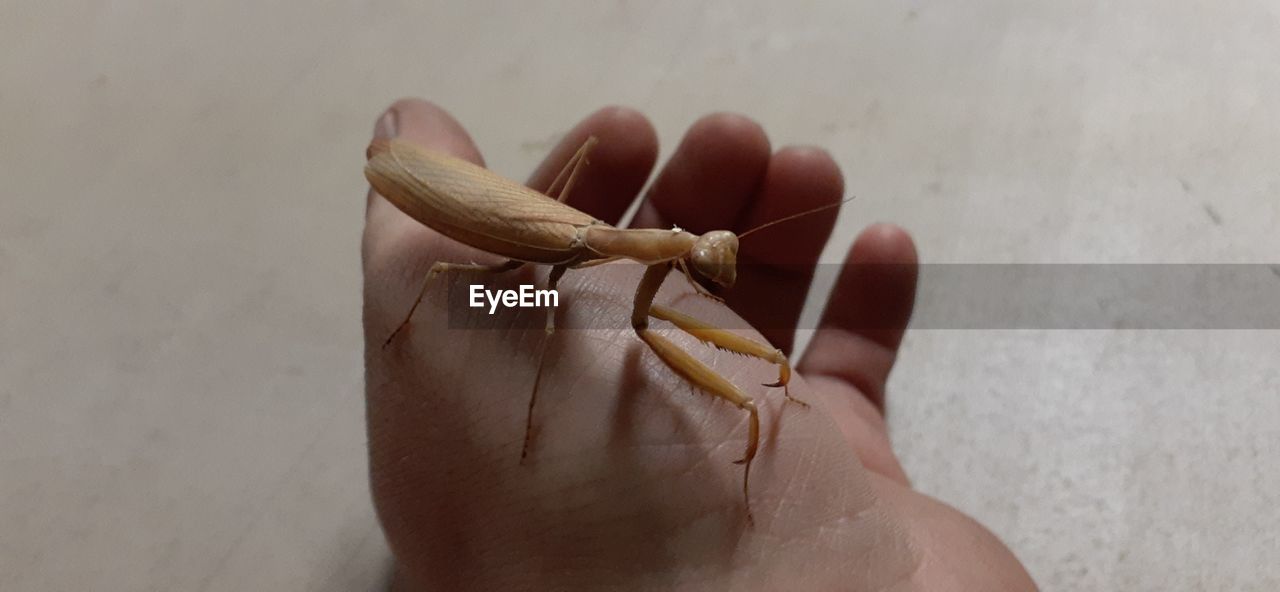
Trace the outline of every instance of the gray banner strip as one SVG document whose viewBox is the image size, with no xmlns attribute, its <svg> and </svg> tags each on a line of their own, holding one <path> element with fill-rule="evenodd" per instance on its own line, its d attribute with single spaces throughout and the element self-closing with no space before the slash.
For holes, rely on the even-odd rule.
<svg viewBox="0 0 1280 592">
<path fill-rule="evenodd" d="M 1280 265 L 1269 264 L 937 264 L 922 266 L 916 308 L 911 327 L 927 329 L 1280 329 Z"/>
<path fill-rule="evenodd" d="M 920 266 L 914 313 L 909 327 L 917 329 L 1026 329 L 1055 330 L 1134 329 L 1161 330 L 1206 329 L 1280 329 L 1280 264 L 929 264 Z M 776 266 L 758 270 L 749 265 L 739 265 L 738 278 L 758 273 L 773 277 L 791 277 L 810 269 L 820 290 L 832 286 L 842 274 L 851 273 L 873 293 L 879 283 L 899 281 L 911 275 L 911 267 L 898 265 L 861 265 L 854 268 L 834 264 L 781 270 Z M 514 326 L 542 327 L 546 311 L 528 309 L 501 311 L 501 322 L 478 321 L 475 315 L 488 316 L 484 311 L 466 307 L 465 283 L 450 293 L 450 326 L 457 329 L 510 328 Z M 893 324 L 892 319 L 865 314 L 855 314 L 864 329 L 883 329 Z M 757 328 L 785 328 L 795 320 L 780 317 L 753 319 Z M 610 326 L 586 327 L 616 329 L 630 327 L 627 315 L 619 315 L 617 319 L 599 319 Z M 676 272 L 668 282 L 685 282 Z"/>
</svg>

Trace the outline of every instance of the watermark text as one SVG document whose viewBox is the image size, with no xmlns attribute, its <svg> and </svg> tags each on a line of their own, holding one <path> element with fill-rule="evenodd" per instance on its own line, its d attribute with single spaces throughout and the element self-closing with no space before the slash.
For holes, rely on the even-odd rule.
<svg viewBox="0 0 1280 592">
<path fill-rule="evenodd" d="M 558 291 L 537 289 L 533 285 L 521 284 L 517 290 L 489 290 L 483 285 L 471 284 L 469 294 L 469 303 L 471 308 L 485 308 L 487 302 L 488 314 L 494 314 L 499 306 L 507 308 L 535 308 L 558 307 Z"/>
</svg>

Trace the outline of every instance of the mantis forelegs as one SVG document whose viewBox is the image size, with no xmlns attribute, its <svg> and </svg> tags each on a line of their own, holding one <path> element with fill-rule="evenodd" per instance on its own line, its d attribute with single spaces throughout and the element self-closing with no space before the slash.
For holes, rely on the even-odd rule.
<svg viewBox="0 0 1280 592">
<path fill-rule="evenodd" d="M 807 408 L 808 404 L 790 395 L 788 384 L 792 373 L 788 360 L 782 351 L 721 328 L 661 305 L 652 305 L 649 312 L 651 317 L 670 322 L 699 340 L 720 349 L 765 360 L 779 365 L 779 378 L 777 382 L 764 384 L 764 386 L 784 388 L 784 395 L 786 399 Z"/>
<path fill-rule="evenodd" d="M 676 264 L 683 274 L 690 285 L 698 294 L 723 304 L 725 302 L 723 298 L 712 293 L 705 287 L 695 280 L 687 265 L 683 259 L 677 259 Z"/>
<path fill-rule="evenodd" d="M 668 367 L 695 386 L 713 395 L 729 401 L 749 414 L 749 428 L 747 448 L 743 457 L 735 463 L 744 464 L 743 492 L 748 521 L 752 521 L 749 493 L 749 479 L 751 464 L 758 450 L 760 425 L 758 411 L 752 399 L 727 380 L 665 338 L 648 329 L 648 318 L 651 314 L 657 318 L 679 318 L 691 327 L 706 331 L 727 332 L 678 313 L 664 317 L 656 313 L 655 308 L 667 313 L 675 313 L 666 308 L 652 306 L 652 302 L 661 284 L 670 270 L 670 263 L 661 263 L 648 268 L 637 290 L 632 316 L 632 325 L 637 334 Z M 698 334 L 681 325 L 681 328 L 697 336 Z M 723 340 L 722 336 L 717 334 L 714 339 Z"/>
</svg>

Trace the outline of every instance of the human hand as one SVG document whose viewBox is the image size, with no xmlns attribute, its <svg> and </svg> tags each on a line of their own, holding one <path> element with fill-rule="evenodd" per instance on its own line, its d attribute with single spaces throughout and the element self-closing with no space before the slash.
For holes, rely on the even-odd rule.
<svg viewBox="0 0 1280 592">
<path fill-rule="evenodd" d="M 754 526 L 745 521 L 739 458 L 746 433 L 742 412 L 689 387 L 637 339 L 628 322 L 640 265 L 614 264 L 569 272 L 561 282 L 557 332 L 550 340 L 534 420 L 536 438 L 527 463 L 519 463 L 528 400 L 543 340 L 542 309 L 519 312 L 537 321 L 493 320 L 478 310 L 478 330 L 451 330 L 444 295 L 451 284 L 482 283 L 498 289 L 545 281 L 544 269 L 490 275 L 448 274 L 429 289 L 408 330 L 384 349 L 382 344 L 412 303 L 427 268 L 435 261 L 492 263 L 502 259 L 443 238 L 370 191 L 363 243 L 367 414 L 373 498 L 398 565 L 396 588 L 465 590 L 640 589 L 781 590 L 912 589 L 999 590 L 1035 589 L 1021 565 L 993 535 L 957 511 L 912 489 L 889 443 L 883 415 L 884 387 L 915 297 L 916 253 L 908 235 L 894 226 L 872 225 L 854 243 L 817 333 L 797 368 L 790 392 L 814 406 L 783 405 L 779 390 L 753 386 L 776 378 L 775 368 L 759 360 L 718 353 L 677 332 L 653 325 L 755 398 L 762 411 L 762 443 L 750 482 Z M 840 201 L 844 188 L 838 167 L 822 149 L 790 147 L 773 152 L 760 126 L 740 116 L 719 114 L 695 122 L 651 189 L 632 226 L 742 231 L 785 215 Z M 788 353 L 815 264 L 836 220 L 834 209 L 769 228 L 741 243 L 739 280 L 722 305 L 694 296 L 682 279 L 669 280 L 657 300 L 724 327 L 758 326 L 769 341 Z M 657 159 L 657 136 L 642 114 L 611 107 L 594 113 L 569 132 L 534 174 L 529 186 L 544 188 L 590 134 L 601 139 L 568 203 L 613 224 L 641 190 Z M 379 123 L 380 132 L 479 163 L 481 155 L 461 126 L 439 107 L 420 101 L 398 101 Z"/>
</svg>

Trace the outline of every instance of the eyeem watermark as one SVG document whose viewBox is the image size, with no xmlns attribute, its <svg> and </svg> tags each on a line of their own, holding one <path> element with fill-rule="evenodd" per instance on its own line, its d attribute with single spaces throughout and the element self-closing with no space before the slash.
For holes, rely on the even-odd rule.
<svg viewBox="0 0 1280 592">
<path fill-rule="evenodd" d="M 469 293 L 470 297 L 469 302 L 471 308 L 484 308 L 487 301 L 490 314 L 494 314 L 500 305 L 507 308 L 535 308 L 558 307 L 559 298 L 556 290 L 535 289 L 533 285 L 521 284 L 518 290 L 488 290 L 484 285 L 471 284 Z"/>
<path fill-rule="evenodd" d="M 738 277 L 810 274 L 814 277 L 808 303 L 819 303 L 840 278 L 854 278 L 857 285 L 895 286 L 904 290 L 917 284 L 909 326 L 915 330 L 1259 330 L 1280 331 L 1280 263 L 1222 264 L 1163 263 L 1159 264 L 977 263 L 898 264 L 894 263 L 786 265 L 738 263 Z M 524 285 L 504 302 L 501 292 L 486 302 L 484 288 L 463 280 L 449 285 L 449 328 L 509 330 L 514 324 L 531 330 L 545 325 L 545 314 L 514 315 L 502 322 L 482 322 L 499 319 L 499 306 L 519 306 L 522 290 L 532 300 L 537 292 Z M 902 291 L 903 301 L 848 321 L 853 329 L 875 330 L 902 328 L 911 309 L 910 291 Z M 788 315 L 763 314 L 750 321 L 728 320 L 725 328 L 787 331 L 816 329 L 819 316 L 795 318 Z M 630 330 L 632 299 L 615 293 L 608 298 L 617 305 L 616 314 L 583 315 L 577 329 Z M 680 299 L 694 292 L 678 277 L 668 277 L 666 287 L 682 295 L 664 303 L 688 310 Z M 600 287 L 584 282 L 581 292 L 566 293 L 566 308 Z M 490 308 L 490 314 L 479 315 L 476 308 Z"/>
</svg>

